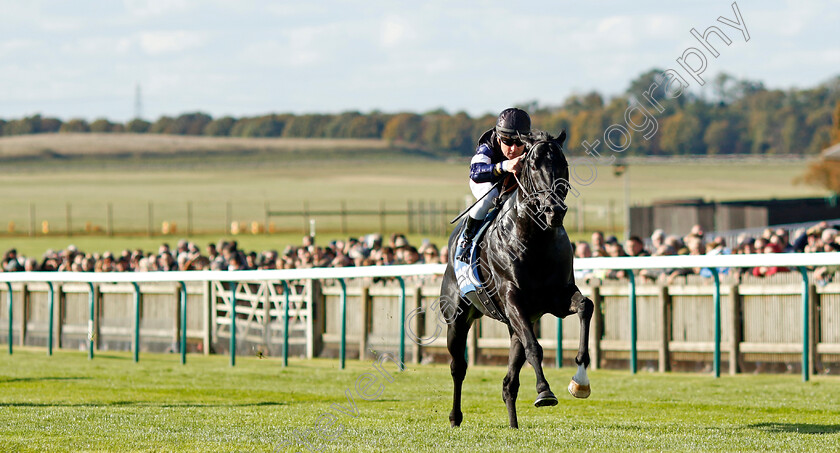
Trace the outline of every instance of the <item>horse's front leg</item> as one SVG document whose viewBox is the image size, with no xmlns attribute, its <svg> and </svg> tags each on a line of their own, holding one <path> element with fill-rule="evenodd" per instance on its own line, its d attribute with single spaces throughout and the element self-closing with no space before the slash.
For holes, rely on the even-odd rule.
<svg viewBox="0 0 840 453">
<path fill-rule="evenodd" d="M 580 321 L 580 332 L 579 351 L 575 359 L 575 361 L 578 366 L 578 371 L 572 379 L 568 388 L 569 392 L 576 398 L 587 398 L 591 392 L 590 384 L 586 370 L 590 363 L 589 348 L 589 335 L 590 323 L 594 309 L 594 303 L 589 299 L 583 296 L 577 289 L 571 297 L 570 311 L 578 314 Z"/>
<path fill-rule="evenodd" d="M 507 304 L 506 303 L 507 313 L 511 327 L 519 339 L 524 349 L 526 359 L 535 370 L 537 398 L 534 404 L 538 407 L 545 406 L 552 406 L 558 403 L 557 399 L 551 391 L 548 383 L 544 375 L 542 367 L 543 351 L 537 340 L 533 327 L 528 318 L 522 309 L 520 297 L 518 290 L 514 289 L 509 289 L 506 294 Z"/>
</svg>

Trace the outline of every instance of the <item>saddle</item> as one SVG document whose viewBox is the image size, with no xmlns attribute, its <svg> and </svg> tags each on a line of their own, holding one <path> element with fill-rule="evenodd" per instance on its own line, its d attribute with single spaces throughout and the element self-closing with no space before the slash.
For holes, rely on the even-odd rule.
<svg viewBox="0 0 840 453">
<path fill-rule="evenodd" d="M 473 240 L 469 256 L 469 263 L 465 263 L 459 260 L 454 260 L 454 269 L 456 280 L 462 296 L 486 315 L 501 322 L 508 323 L 508 319 L 486 292 L 482 284 L 483 279 L 480 270 L 479 260 L 480 256 L 480 243 L 482 238 L 502 209 L 503 204 L 513 191 L 507 189 L 494 201 L 494 205 L 488 213 Z"/>
</svg>

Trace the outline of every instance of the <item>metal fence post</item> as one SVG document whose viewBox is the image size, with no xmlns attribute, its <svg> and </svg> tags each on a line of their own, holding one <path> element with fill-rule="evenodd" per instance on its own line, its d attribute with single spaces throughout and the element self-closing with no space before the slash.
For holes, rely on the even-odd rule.
<svg viewBox="0 0 840 453">
<path fill-rule="evenodd" d="M 289 336 L 289 315 L 290 293 L 290 287 L 286 281 L 281 281 L 284 289 L 284 314 L 283 343 L 283 349 L 282 353 L 283 357 L 283 365 L 284 367 L 288 366 Z"/>
<path fill-rule="evenodd" d="M 810 353 L 809 349 L 810 345 L 810 334 L 809 323 L 810 319 L 809 306 L 810 298 L 809 285 L 809 281 L 806 267 L 797 267 L 802 277 L 803 281 L 802 300 L 802 310 L 803 322 L 802 326 L 803 332 L 802 361 L 802 378 L 803 382 L 808 382 L 810 375 L 810 368 L 809 357 Z"/>
<path fill-rule="evenodd" d="M 54 327 L 53 329 L 54 315 L 54 290 L 52 282 L 45 282 L 48 286 L 48 307 L 49 312 L 48 331 L 48 356 L 52 356 L 53 340 L 53 335 Z"/>
<path fill-rule="evenodd" d="M 137 282 L 132 282 L 134 289 L 134 299 L 133 342 L 133 360 L 136 364 L 139 360 L 139 338 L 140 324 L 139 320 L 140 316 L 140 290 Z"/>
<path fill-rule="evenodd" d="M 346 349 L 346 325 L 347 311 L 346 307 L 347 303 L 346 296 L 346 285 L 343 279 L 338 279 L 341 289 L 341 328 L 340 351 L 340 369 L 345 369 Z"/>
<path fill-rule="evenodd" d="M 634 275 L 632 270 L 626 270 L 629 281 L 629 304 L 631 328 L 630 353 L 630 365 L 631 373 L 634 374 L 637 372 L 637 329 L 636 306 L 636 287 Z"/>
<path fill-rule="evenodd" d="M 235 367 L 236 341 L 236 302 L 237 282 L 230 282 L 231 292 L 231 326 L 230 349 L 230 365 Z"/>
<path fill-rule="evenodd" d="M 183 366 L 186 362 L 186 345 L 187 309 L 187 294 L 185 282 L 179 282 L 180 287 L 181 305 L 181 318 L 180 322 L 181 328 L 180 344 L 181 360 Z"/>
<path fill-rule="evenodd" d="M 721 312 L 720 289 L 720 280 L 717 268 L 709 268 L 712 274 L 714 281 L 714 291 L 713 295 L 714 305 L 714 355 L 713 359 L 714 367 L 714 372 L 715 378 L 720 378 L 721 346 Z"/>
<path fill-rule="evenodd" d="M 89 311 L 88 334 L 88 356 L 91 361 L 94 357 L 94 350 L 93 352 L 95 335 L 94 326 L 95 304 L 95 291 L 94 286 L 92 282 L 88 282 L 89 288 Z"/>
<path fill-rule="evenodd" d="M 13 352 L 13 297 L 12 286 L 10 282 L 6 282 L 7 287 L 8 291 L 8 319 L 9 317 L 8 326 L 8 350 L 10 356 Z"/>
<path fill-rule="evenodd" d="M 406 315 L 405 310 L 405 284 L 403 278 L 397 275 L 397 279 L 400 285 L 400 299 L 399 297 L 400 305 L 400 328 L 399 351 L 399 357 L 400 363 L 405 363 L 405 319 Z"/>
</svg>

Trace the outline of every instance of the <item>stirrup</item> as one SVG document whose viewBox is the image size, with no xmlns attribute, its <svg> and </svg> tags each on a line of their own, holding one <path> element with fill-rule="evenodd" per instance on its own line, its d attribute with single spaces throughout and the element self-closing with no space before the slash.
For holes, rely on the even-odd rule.
<svg viewBox="0 0 840 453">
<path fill-rule="evenodd" d="M 461 252 L 456 258 L 456 260 L 469 264 L 469 260 L 472 243 L 472 240 L 464 237 L 459 245 Z"/>
</svg>

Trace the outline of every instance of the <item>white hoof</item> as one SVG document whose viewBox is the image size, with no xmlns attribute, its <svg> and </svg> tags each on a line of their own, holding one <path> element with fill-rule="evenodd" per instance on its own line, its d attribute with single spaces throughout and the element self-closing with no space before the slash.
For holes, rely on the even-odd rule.
<svg viewBox="0 0 840 453">
<path fill-rule="evenodd" d="M 573 397 L 583 399 L 587 398 L 591 393 L 590 385 L 583 385 L 579 384 L 572 378 L 568 387 L 568 391 Z"/>
</svg>

